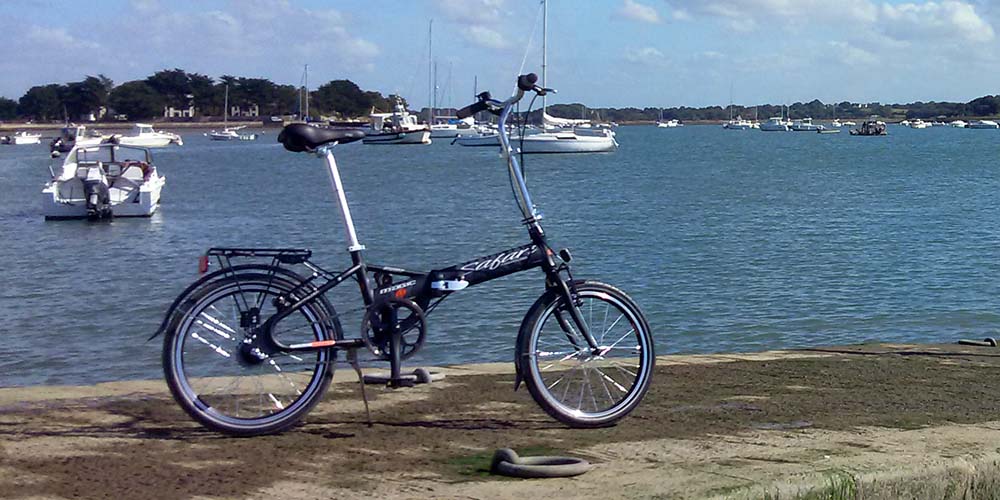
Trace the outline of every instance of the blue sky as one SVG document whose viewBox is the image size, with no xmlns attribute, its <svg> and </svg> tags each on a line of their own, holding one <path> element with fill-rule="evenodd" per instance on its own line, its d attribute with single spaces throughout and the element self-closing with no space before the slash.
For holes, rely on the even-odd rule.
<svg viewBox="0 0 1000 500">
<path fill-rule="evenodd" d="M 549 0 L 549 84 L 560 91 L 554 102 L 583 102 L 592 106 L 701 106 L 734 102 L 741 104 L 794 102 L 814 99 L 893 102 L 944 100 L 962 101 L 999 92 L 1000 58 L 1000 0 Z M 85 75 L 104 73 L 118 83 L 142 78 L 159 69 L 176 67 L 217 77 L 224 74 L 264 77 L 280 83 L 298 84 L 308 62 L 311 88 L 332 79 L 349 78 L 366 89 L 403 94 L 416 107 L 428 101 L 427 22 L 434 19 L 434 51 L 442 104 L 465 105 L 471 98 L 475 75 L 481 88 L 506 95 L 523 60 L 526 70 L 541 71 L 541 23 L 538 0 L 100 0 L 7 0 L 0 3 L 0 33 L 4 33 L 4 56 L 0 58 L 0 95 L 17 99 L 32 85 L 80 80 Z"/>
</svg>

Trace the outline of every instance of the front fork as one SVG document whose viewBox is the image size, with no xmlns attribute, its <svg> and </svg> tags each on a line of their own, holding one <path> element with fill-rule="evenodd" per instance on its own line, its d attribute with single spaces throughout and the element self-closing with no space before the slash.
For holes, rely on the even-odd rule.
<svg viewBox="0 0 1000 500">
<path fill-rule="evenodd" d="M 568 306 L 565 310 L 569 311 L 570 321 L 557 309 L 555 312 L 555 316 L 560 326 L 565 333 L 569 341 L 578 349 L 589 347 L 593 354 L 597 354 L 601 348 L 590 330 L 589 326 L 584 320 L 580 310 L 581 302 L 578 297 L 571 276 L 568 282 L 555 272 L 556 279 L 554 285 L 558 294 Z M 588 346 L 581 346 L 578 341 L 581 336 Z M 566 266 L 566 272 L 570 271 Z"/>
</svg>

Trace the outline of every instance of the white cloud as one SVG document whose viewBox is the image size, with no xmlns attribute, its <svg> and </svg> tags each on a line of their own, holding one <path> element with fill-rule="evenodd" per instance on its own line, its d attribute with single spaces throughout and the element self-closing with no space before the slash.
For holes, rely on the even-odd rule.
<svg viewBox="0 0 1000 500">
<path fill-rule="evenodd" d="M 496 49 L 502 49 L 508 47 L 508 43 L 500 33 L 484 26 L 470 26 L 462 29 L 462 34 L 464 38 L 473 44 L 487 48 Z"/>
<path fill-rule="evenodd" d="M 624 0 L 624 4 L 618 12 L 620 16 L 631 20 L 653 24 L 661 23 L 661 19 L 659 14 L 655 8 L 632 0 Z"/>
<path fill-rule="evenodd" d="M 450 20 L 460 22 L 465 24 L 482 25 L 492 24 L 498 22 L 502 17 L 506 9 L 504 0 L 437 0 L 438 6 L 442 13 Z"/>
<path fill-rule="evenodd" d="M 653 47 L 646 47 L 638 48 L 630 48 L 625 51 L 625 59 L 630 62 L 641 65 L 648 66 L 658 66 L 666 64 L 666 56 L 659 50 Z"/>
<path fill-rule="evenodd" d="M 100 44 L 91 41 L 80 39 L 68 33 L 66 29 L 62 28 L 50 28 L 38 26 L 30 26 L 25 34 L 25 38 L 32 43 L 42 45 L 45 50 L 59 51 L 63 53 L 70 52 L 75 52 L 81 50 L 96 50 L 100 49 Z"/>
<path fill-rule="evenodd" d="M 929 2 L 921 4 L 909 3 L 894 5 L 886 3 L 882 5 L 880 13 L 883 19 L 882 30 L 888 35 L 898 40 L 911 40 L 929 38 L 962 40 L 970 42 L 989 42 L 995 38 L 995 33 L 991 25 L 978 15 L 973 5 L 958 1 L 947 0 L 942 2 Z"/>
<path fill-rule="evenodd" d="M 831 41 L 828 44 L 834 52 L 838 60 L 842 63 L 851 66 L 870 66 L 879 64 L 880 60 L 878 56 L 866 50 L 854 46 L 846 42 L 838 41 Z"/>
</svg>

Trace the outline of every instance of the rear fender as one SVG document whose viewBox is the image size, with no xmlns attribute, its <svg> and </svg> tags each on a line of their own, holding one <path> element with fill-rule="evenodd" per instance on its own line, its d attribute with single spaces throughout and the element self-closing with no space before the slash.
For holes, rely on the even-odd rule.
<svg viewBox="0 0 1000 500">
<path fill-rule="evenodd" d="M 305 280 L 300 275 L 284 268 L 271 266 L 262 264 L 243 264 L 220 269 L 207 274 L 188 286 L 177 296 L 168 309 L 167 312 L 158 329 L 152 336 L 147 339 L 147 342 L 162 334 L 172 322 L 174 316 L 178 313 L 178 309 L 185 299 L 191 296 L 194 291 L 217 279 L 227 278 L 237 273 L 245 271 L 253 271 L 274 272 L 296 281 L 300 282 Z"/>
</svg>

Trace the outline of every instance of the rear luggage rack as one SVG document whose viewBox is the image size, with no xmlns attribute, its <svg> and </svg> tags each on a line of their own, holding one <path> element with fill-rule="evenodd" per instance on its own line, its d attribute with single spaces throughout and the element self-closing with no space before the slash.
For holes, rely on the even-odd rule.
<svg viewBox="0 0 1000 500">
<path fill-rule="evenodd" d="M 311 250 L 305 249 L 258 248 L 246 248 L 216 247 L 208 250 L 205 255 L 211 257 L 215 257 L 227 259 L 235 257 L 258 258 L 271 258 L 279 262 L 290 265 L 301 264 L 305 262 L 310 258 L 312 254 Z"/>
</svg>

